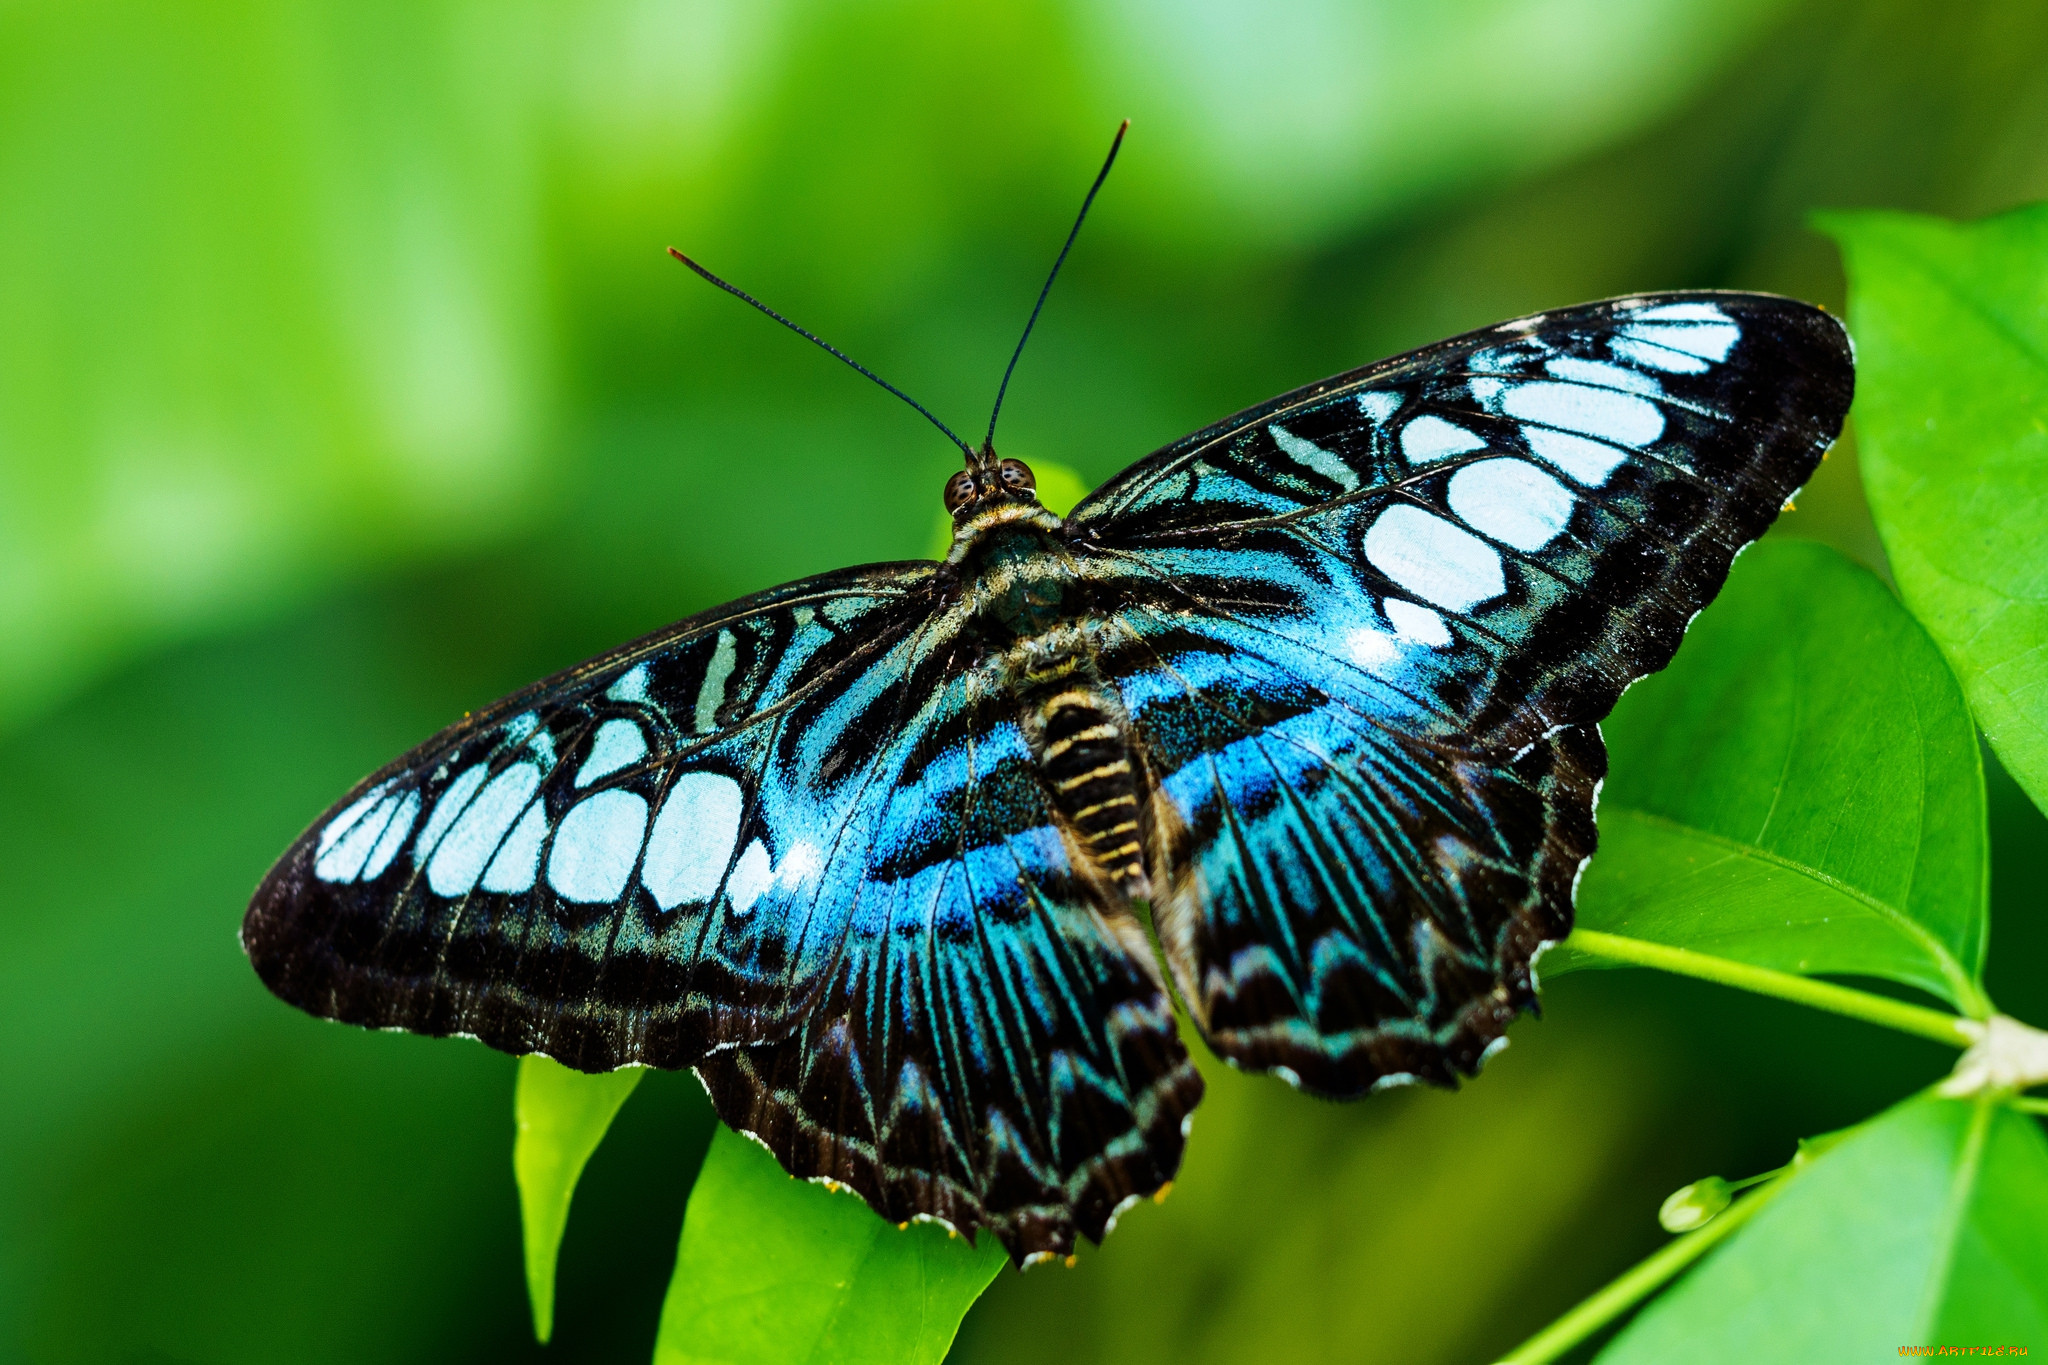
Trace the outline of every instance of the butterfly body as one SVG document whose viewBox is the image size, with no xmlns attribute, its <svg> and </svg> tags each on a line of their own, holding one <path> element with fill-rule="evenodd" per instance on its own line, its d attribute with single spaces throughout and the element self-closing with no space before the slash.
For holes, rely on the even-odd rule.
<svg viewBox="0 0 2048 1365">
<path fill-rule="evenodd" d="M 1019 1260 L 1064 1252 L 1173 1176 L 1202 1087 L 1175 1026 L 1173 994 L 1219 1056 L 1327 1096 L 1472 1074 L 1535 995 L 1534 958 L 1568 931 L 1606 759 L 1596 725 L 1632 681 L 1663 666 L 1742 548 L 1764 531 L 1839 430 L 1854 378 L 1845 334 L 1820 310 L 1767 295 L 1692 293 L 1611 300 L 1506 323 L 1286 394 L 1145 457 L 1062 518 L 1037 503 L 1027 468 L 984 447 L 946 487 L 956 535 L 945 562 L 871 565 L 773 589 L 679 623 L 488 706 L 366 780 L 305 832 L 260 885 L 242 925 L 245 948 L 271 990 L 320 1016 L 544 1052 L 586 1071 L 635 1064 L 696 1069 L 723 1121 L 759 1137 L 793 1173 L 849 1184 L 892 1222 L 923 1216 L 997 1234 Z"/>
<path fill-rule="evenodd" d="M 987 499 L 955 512 L 958 529 L 948 564 L 968 587 L 969 632 L 989 652 L 976 666 L 988 672 L 988 684 L 1013 703 L 1019 728 L 1069 844 L 1071 860 L 1098 882 L 1110 900 L 1142 899 L 1150 893 L 1143 836 L 1149 813 L 1142 757 L 1120 695 L 1103 668 L 1100 650 L 1109 622 L 1092 610 L 1088 551 L 1072 543 L 1065 521 L 1038 504 L 1027 488 L 1012 492 L 998 486 Z"/>
</svg>

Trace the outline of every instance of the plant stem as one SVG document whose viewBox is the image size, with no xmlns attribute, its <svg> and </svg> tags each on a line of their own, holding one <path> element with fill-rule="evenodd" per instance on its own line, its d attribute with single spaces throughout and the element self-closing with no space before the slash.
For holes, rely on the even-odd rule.
<svg viewBox="0 0 2048 1365">
<path fill-rule="evenodd" d="M 1590 955 L 1685 975 L 1787 1000 L 1929 1038 L 1959 1048 L 1970 1048 L 1982 1035 L 1984 1025 L 1953 1014 L 1806 977 L 1630 937 L 1579 928 L 1568 937 L 1568 945 Z"/>
<path fill-rule="evenodd" d="M 1572 1349 L 1642 1301 L 1746 1222 L 1784 1186 L 1783 1174 L 1736 1203 L 1699 1230 L 1682 1235 L 1586 1299 L 1502 1358 L 1498 1365 L 1544 1365 Z"/>
<path fill-rule="evenodd" d="M 2015 1096 L 2008 1103 L 2019 1112 L 2040 1115 L 2048 1115 L 2048 1098 L 2025 1096 Z"/>
</svg>

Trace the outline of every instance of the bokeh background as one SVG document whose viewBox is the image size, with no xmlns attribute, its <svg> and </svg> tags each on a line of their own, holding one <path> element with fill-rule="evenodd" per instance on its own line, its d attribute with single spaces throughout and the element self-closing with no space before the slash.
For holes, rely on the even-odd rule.
<svg viewBox="0 0 2048 1365">
<path fill-rule="evenodd" d="M 1288 0 L 1032 0 L 979 7 L 904 0 L 31 1 L 0 6 L 0 1357 L 42 1362 L 505 1361 L 541 1357 L 528 1339 L 509 1158 L 512 1061 L 470 1043 L 364 1033 L 312 1022 L 262 992 L 234 941 L 243 902 L 273 855 L 354 778 L 481 702 L 620 640 L 755 587 L 852 562 L 923 554 L 953 454 L 914 414 L 664 259 L 675 242 L 824 333 L 967 430 L 976 430 L 1018 326 L 1119 117 L 1131 138 L 1012 387 L 1003 447 L 1102 478 L 1150 448 L 1269 394 L 1497 318 L 1616 293 L 1673 286 L 1756 286 L 1841 305 L 1837 258 L 1802 222 L 1812 207 L 1892 206 L 1968 217 L 2048 195 L 2048 12 L 2034 0 Z M 1327 1106 L 1264 1080 L 1214 1074 L 1182 1181 L 1074 1269 L 1003 1275 L 965 1324 L 955 1361 L 1462 1361 L 1497 1353 L 1659 1243 L 1656 1202 L 1686 1180 L 1780 1165 L 1796 1137 L 1855 1121 L 1943 1070 L 1935 1046 L 1678 979 L 1610 972 L 1560 980 L 1482 1079 L 1463 1090 Z M 645 1360 L 709 1115 L 687 1075 L 645 1083 L 590 1167 L 567 1234 L 555 1361 Z M 1995 770 L 1993 993 L 2010 1012 L 2048 1023 L 2048 828 Z M 1883 571 L 1846 442 L 1776 533 L 1821 537 Z"/>
</svg>

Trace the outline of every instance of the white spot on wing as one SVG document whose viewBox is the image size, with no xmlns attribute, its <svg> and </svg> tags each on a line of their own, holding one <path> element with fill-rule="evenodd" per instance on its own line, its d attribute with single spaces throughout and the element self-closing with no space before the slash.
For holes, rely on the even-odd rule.
<svg viewBox="0 0 2048 1365">
<path fill-rule="evenodd" d="M 1268 432 L 1286 455 L 1296 462 L 1335 482 L 1347 492 L 1357 489 L 1360 482 L 1357 473 L 1335 454 L 1289 432 L 1282 426 L 1274 424 L 1268 426 Z"/>
<path fill-rule="evenodd" d="M 1585 486 L 1598 487 L 1605 482 L 1626 458 L 1626 453 L 1612 445 L 1544 427 L 1530 426 L 1523 429 L 1523 436 L 1534 452 Z"/>
<path fill-rule="evenodd" d="M 1697 374 L 1706 372 L 1710 367 L 1708 362 L 1683 353 L 1632 338 L 1625 333 L 1610 342 L 1610 350 L 1615 354 L 1634 363 L 1670 373 Z"/>
<path fill-rule="evenodd" d="M 743 794 L 738 782 L 719 773 L 691 772 L 677 776 L 650 833 L 640 877 L 659 907 L 666 912 L 681 904 L 706 902 L 715 894 L 737 842 L 743 807 Z"/>
<path fill-rule="evenodd" d="M 1373 566 L 1407 591 L 1447 609 L 1463 612 L 1506 591 L 1502 563 L 1497 552 L 1473 534 L 1442 518 L 1408 504 L 1395 504 L 1382 511 L 1364 535 L 1364 553 Z"/>
<path fill-rule="evenodd" d="M 1535 382 L 1509 385 L 1500 398 L 1502 410 L 1512 417 L 1639 448 L 1656 440 L 1664 432 L 1665 420 L 1661 409 L 1644 398 L 1609 389 L 1573 383 Z"/>
<path fill-rule="evenodd" d="M 1736 325 L 1717 304 L 1703 301 L 1685 301 L 1632 310 L 1630 316 L 1637 320 L 1698 323 L 1717 323 L 1732 327 Z"/>
<path fill-rule="evenodd" d="M 1722 362 L 1740 338 L 1741 328 L 1717 305 L 1705 302 L 1681 302 L 1637 310 L 1630 315 L 1631 321 L 1621 329 L 1623 336 L 1705 361 Z"/>
<path fill-rule="evenodd" d="M 609 699 L 625 702 L 648 702 L 647 686 L 649 675 L 649 665 L 643 662 L 636 665 L 612 684 L 605 694 Z"/>
<path fill-rule="evenodd" d="M 541 774 L 536 764 L 519 762 L 503 770 L 467 805 L 434 852 L 426 870 L 429 886 L 440 896 L 453 897 L 469 893 L 508 831 L 539 785 Z"/>
<path fill-rule="evenodd" d="M 419 794 L 415 791 L 406 793 L 396 813 L 392 816 L 362 870 L 361 877 L 364 882 L 373 881 L 387 869 L 402 847 L 417 817 L 421 804 Z"/>
<path fill-rule="evenodd" d="M 521 893 L 531 890 L 537 878 L 541 848 L 548 830 L 545 814 L 540 801 L 529 805 L 487 868 L 480 884 L 485 891 L 500 893 Z"/>
<path fill-rule="evenodd" d="M 1545 370 L 1554 377 L 1572 382 L 1620 389 L 1653 397 L 1662 396 L 1662 385 L 1657 379 L 1640 371 L 1604 362 L 1583 360 L 1575 357 L 1559 356 L 1546 361 Z"/>
<path fill-rule="evenodd" d="M 1574 495 L 1551 475 L 1520 459 L 1499 458 L 1480 461 L 1457 470 L 1449 483 L 1447 499 L 1451 509 L 1471 527 L 1518 550 L 1532 553 L 1545 547 L 1564 530 L 1574 507 Z"/>
<path fill-rule="evenodd" d="M 574 783 L 578 789 L 596 780 L 636 762 L 649 752 L 640 728 L 634 721 L 614 718 L 603 722 L 594 739 L 589 755 L 578 771 Z"/>
<path fill-rule="evenodd" d="M 563 898 L 587 904 L 615 901 L 623 892 L 638 858 L 648 816 L 647 802 L 637 794 L 616 788 L 596 793 L 577 804 L 564 817 L 556 833 L 548 861 L 547 876 L 550 884 Z"/>
<path fill-rule="evenodd" d="M 1421 464 L 1484 449 L 1487 443 L 1475 434 L 1433 415 L 1423 415 L 1412 420 L 1401 430 L 1401 445 L 1404 457 L 1412 464 Z"/>
<path fill-rule="evenodd" d="M 484 782 L 487 775 L 487 765 L 477 762 L 463 771 L 442 793 L 416 843 L 412 855 L 415 866 L 423 864 L 460 813 Z"/>
<path fill-rule="evenodd" d="M 749 913 L 759 898 L 773 883 L 773 875 L 770 857 L 762 842 L 757 838 L 749 844 L 732 870 L 727 889 L 734 913 L 740 915 Z"/>
<path fill-rule="evenodd" d="M 1397 598 L 1388 598 L 1383 601 L 1383 610 L 1389 622 L 1395 629 L 1398 638 L 1436 648 L 1449 646 L 1452 642 L 1452 636 L 1442 616 L 1429 608 Z"/>
<path fill-rule="evenodd" d="M 1392 392 L 1376 391 L 1359 394 L 1356 401 L 1367 417 L 1375 422 L 1384 423 L 1398 410 L 1402 402 L 1401 396 Z"/>
<path fill-rule="evenodd" d="M 728 682 L 736 664 L 736 645 L 734 637 L 729 630 L 721 630 L 715 645 L 713 655 L 706 668 L 694 709 L 693 723 L 695 734 L 708 734 L 716 728 L 716 713 L 725 701 Z"/>
<path fill-rule="evenodd" d="M 387 780 L 377 786 L 339 813 L 323 828 L 317 844 L 317 855 L 325 855 L 341 837 L 350 831 L 363 816 L 378 803 L 391 786 L 391 781 Z"/>
<path fill-rule="evenodd" d="M 314 865 L 315 875 L 325 881 L 346 883 L 355 880 L 374 851 L 379 847 L 395 813 L 401 808 L 396 795 L 376 796 L 388 787 L 388 782 L 338 815 L 324 832 Z M 329 839 L 328 832 L 336 832 L 338 837 Z"/>
</svg>

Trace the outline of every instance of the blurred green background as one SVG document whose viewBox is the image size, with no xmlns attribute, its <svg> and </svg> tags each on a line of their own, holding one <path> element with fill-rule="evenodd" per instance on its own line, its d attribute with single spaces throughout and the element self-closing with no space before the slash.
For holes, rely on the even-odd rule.
<svg viewBox="0 0 2048 1365">
<path fill-rule="evenodd" d="M 233 936 L 247 895 L 273 855 L 353 779 L 479 703 L 605 646 L 746 590 L 842 564 L 922 553 L 954 454 L 911 412 L 665 260 L 673 242 L 785 309 L 973 432 L 1041 277 L 1119 117 L 1131 139 L 1013 385 L 1003 448 L 1103 476 L 1168 439 L 1280 390 L 1501 317 L 1634 289 L 1729 285 L 1842 301 L 1833 249 L 1801 226 L 1815 206 L 1893 206 L 1968 217 L 2048 195 L 2048 13 L 2034 0 L 1460 0 L 1445 4 L 1108 0 L 1005 4 L 462 0 L 124 4 L 74 0 L 0 7 L 0 1183 L 0 1357 L 33 1361 L 500 1361 L 539 1356 L 528 1338 L 509 1157 L 512 1062 L 471 1043 L 360 1033 L 301 1017 L 261 991 Z M 966 1322 L 955 1361 L 1479 1360 L 1502 1349 L 1657 1244 L 1656 1200 L 1692 1177 L 1775 1167 L 1798 1136 L 1853 1122 L 1946 1069 L 1934 1045 L 1675 979 L 1609 972 L 1567 978 L 1468 1089 L 1333 1106 L 1214 1069 L 1182 1181 L 1074 1269 L 1003 1275 Z M 661 1074 L 642 1086 L 585 1177 L 565 1246 L 554 1360 L 645 1360 L 709 1115 L 690 1078 Z M 2007 1011 L 2048 1023 L 2048 827 L 1995 772 L 1993 992 Z M 1821 537 L 1882 569 L 1846 442 L 1776 533 Z"/>
</svg>

